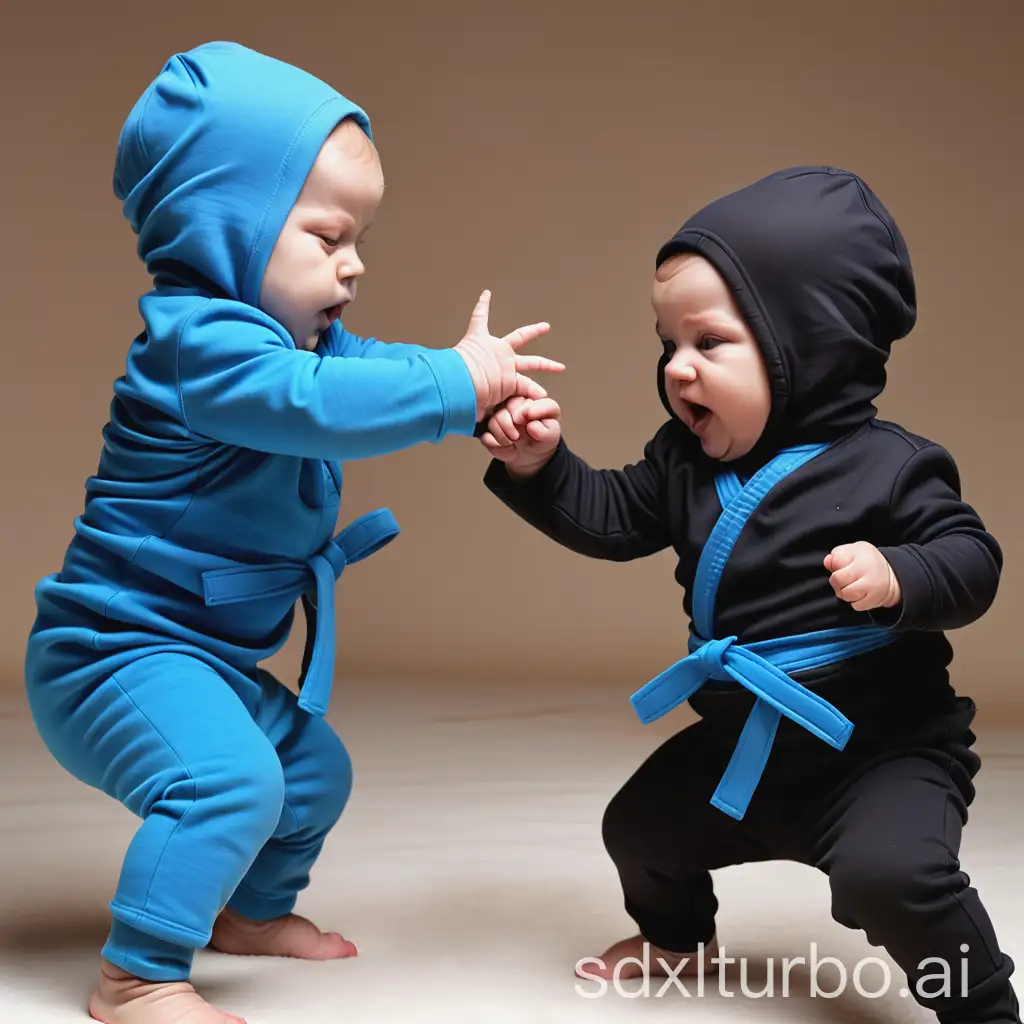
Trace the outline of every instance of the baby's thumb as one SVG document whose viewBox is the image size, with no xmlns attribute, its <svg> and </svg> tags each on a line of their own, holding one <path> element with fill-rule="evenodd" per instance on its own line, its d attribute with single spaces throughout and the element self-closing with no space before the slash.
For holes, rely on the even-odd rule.
<svg viewBox="0 0 1024 1024">
<path fill-rule="evenodd" d="M 851 563 L 853 559 L 853 551 L 851 545 L 841 545 L 834 548 L 826 558 L 824 563 L 827 570 L 833 572 L 843 568 Z"/>
</svg>

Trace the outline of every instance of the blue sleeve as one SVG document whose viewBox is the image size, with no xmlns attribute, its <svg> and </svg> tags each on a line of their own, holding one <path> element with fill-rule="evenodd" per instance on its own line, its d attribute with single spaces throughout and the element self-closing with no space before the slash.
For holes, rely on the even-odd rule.
<svg viewBox="0 0 1024 1024">
<path fill-rule="evenodd" d="M 186 322 L 177 341 L 178 398 L 182 416 L 191 432 L 223 443 L 271 453 L 345 462 L 390 453 L 424 442 L 437 442 L 449 434 L 472 435 L 476 420 L 476 399 L 468 369 L 455 351 L 412 347 L 387 359 L 352 358 L 297 350 L 262 320 L 258 310 L 242 311 L 233 303 L 228 317 L 213 301 L 199 308 Z"/>
<path fill-rule="evenodd" d="M 420 353 L 433 353 L 437 350 L 413 344 L 398 342 L 386 342 L 373 338 L 363 338 L 355 335 L 345 329 L 340 322 L 335 322 L 325 335 L 322 347 L 325 355 L 352 358 L 385 359 L 403 359 L 412 357 Z"/>
</svg>

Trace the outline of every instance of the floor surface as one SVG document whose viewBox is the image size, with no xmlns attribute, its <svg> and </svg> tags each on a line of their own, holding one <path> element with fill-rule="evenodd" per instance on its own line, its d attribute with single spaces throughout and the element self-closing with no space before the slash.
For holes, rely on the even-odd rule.
<svg viewBox="0 0 1024 1024">
<path fill-rule="evenodd" d="M 227 957 L 202 950 L 196 959 L 195 981 L 211 1001 L 255 1024 L 374 1024 L 617 1021 L 739 1021 L 898 1022 L 935 1020 L 899 992 L 904 976 L 883 953 L 830 919 L 827 880 L 812 869 L 780 863 L 726 869 L 715 874 L 726 954 L 746 960 L 745 976 L 735 964 L 721 980 L 714 974 L 698 995 L 695 981 L 659 994 L 660 980 L 638 993 L 636 984 L 599 994 L 596 983 L 573 978 L 575 963 L 629 932 L 612 869 L 600 844 L 599 822 L 608 797 L 652 748 L 683 720 L 643 728 L 632 718 L 626 695 L 578 689 L 481 685 L 445 688 L 426 683 L 380 686 L 357 698 L 339 684 L 331 716 L 352 751 L 358 782 L 344 819 L 333 834 L 298 910 L 357 942 L 359 958 L 328 964 Z M 0 704 L 0 859 L 3 913 L 0 922 L 0 1020 L 28 1024 L 86 1022 L 85 1007 L 108 922 L 107 904 L 136 821 L 118 805 L 65 775 L 42 748 L 19 699 Z M 962 851 L 963 865 L 983 894 L 1005 949 L 1024 964 L 1024 903 L 1018 867 L 1024 845 L 1019 809 L 1024 773 L 1024 731 L 982 729 L 979 748 L 986 758 Z M 847 985 L 837 997 L 812 996 L 809 967 L 794 969 L 784 992 L 782 960 L 838 957 L 847 973 Z M 858 962 L 874 955 L 892 972 L 884 994 L 874 999 L 857 994 L 851 976 Z M 870 994 L 886 983 L 878 963 L 863 967 L 860 988 Z M 835 966 L 821 966 L 816 977 L 826 993 L 840 978 Z"/>
</svg>

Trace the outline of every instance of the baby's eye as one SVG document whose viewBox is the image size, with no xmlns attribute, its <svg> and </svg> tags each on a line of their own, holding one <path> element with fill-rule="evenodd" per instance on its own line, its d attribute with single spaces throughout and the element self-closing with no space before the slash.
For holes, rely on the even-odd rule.
<svg viewBox="0 0 1024 1024">
<path fill-rule="evenodd" d="M 340 240 L 321 235 L 320 237 L 324 244 L 331 248 L 335 248 L 340 244 Z"/>
<path fill-rule="evenodd" d="M 708 350 L 725 343 L 723 339 L 713 336 L 703 334 L 697 347 L 704 350 Z"/>
</svg>

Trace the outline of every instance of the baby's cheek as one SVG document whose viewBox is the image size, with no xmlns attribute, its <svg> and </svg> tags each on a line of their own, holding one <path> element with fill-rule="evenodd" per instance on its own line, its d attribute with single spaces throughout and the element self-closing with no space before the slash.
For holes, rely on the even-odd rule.
<svg viewBox="0 0 1024 1024">
<path fill-rule="evenodd" d="M 675 396 L 670 389 L 668 395 L 670 407 L 675 415 L 679 418 L 684 418 L 681 404 L 677 396 Z"/>
</svg>

